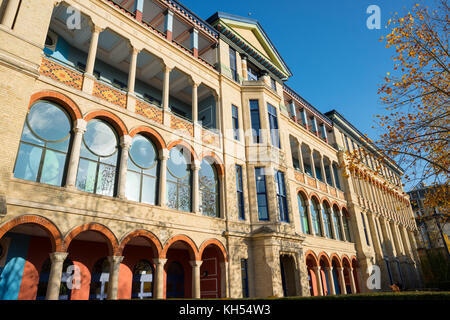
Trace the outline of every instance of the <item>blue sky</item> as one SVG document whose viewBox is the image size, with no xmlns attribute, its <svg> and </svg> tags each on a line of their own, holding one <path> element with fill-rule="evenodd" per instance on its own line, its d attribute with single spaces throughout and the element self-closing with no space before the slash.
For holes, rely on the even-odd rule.
<svg viewBox="0 0 450 320">
<path fill-rule="evenodd" d="M 317 0 L 313 1 L 301 0 L 244 0 L 230 0 L 218 2 L 199 0 L 179 0 L 195 13 L 205 20 L 217 11 L 221 11 L 258 20 L 293 73 L 287 84 L 322 112 L 335 109 L 339 112 L 361 131 L 373 139 L 377 139 L 379 131 L 372 128 L 375 114 L 382 112 L 383 107 L 380 103 L 380 98 L 377 92 L 387 72 L 392 72 L 393 66 L 392 57 L 393 51 L 385 48 L 385 43 L 379 41 L 380 37 L 387 33 L 386 24 L 394 12 L 403 12 L 413 6 L 418 1 L 404 0 Z M 381 30 L 369 30 L 366 26 L 366 21 L 369 16 L 365 10 L 371 5 L 378 5 L 381 10 Z"/>
</svg>

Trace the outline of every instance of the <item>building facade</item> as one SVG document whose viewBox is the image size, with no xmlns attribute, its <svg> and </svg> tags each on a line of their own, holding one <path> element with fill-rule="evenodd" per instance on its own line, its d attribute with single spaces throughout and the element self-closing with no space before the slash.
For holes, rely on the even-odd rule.
<svg viewBox="0 0 450 320">
<path fill-rule="evenodd" d="M 400 282 L 409 289 L 421 287 L 415 236 L 416 228 L 409 200 L 401 188 L 401 169 L 393 162 L 386 162 L 380 171 L 373 165 L 377 149 L 364 143 L 363 135 L 336 111 L 323 114 L 285 84 L 292 74 L 258 21 L 218 12 L 205 21 L 175 0 L 1 0 L 0 13 L 0 133 L 2 155 L 0 170 L 0 299 L 93 299 L 254 297 L 343 294 L 389 289 L 389 284 Z M 358 169 L 348 170 L 346 153 L 361 147 L 375 156 L 364 160 Z M 381 287 L 367 286 L 374 266 L 379 266 Z"/>
</svg>

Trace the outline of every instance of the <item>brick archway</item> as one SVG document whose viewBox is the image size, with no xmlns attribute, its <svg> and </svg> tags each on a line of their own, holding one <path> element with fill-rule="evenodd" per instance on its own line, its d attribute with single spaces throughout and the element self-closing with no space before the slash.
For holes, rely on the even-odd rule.
<svg viewBox="0 0 450 320">
<path fill-rule="evenodd" d="M 35 93 L 31 96 L 29 104 L 29 109 L 36 102 L 40 100 L 47 100 L 58 104 L 63 106 L 65 110 L 69 113 L 73 121 L 77 119 L 82 119 L 82 114 L 76 103 L 66 96 L 60 93 L 55 91 L 46 90 Z"/>
<path fill-rule="evenodd" d="M 161 150 L 167 148 L 167 146 L 164 140 L 160 134 L 155 130 L 147 126 L 140 126 L 131 130 L 129 134 L 132 139 L 136 134 L 140 134 L 147 137 L 152 140 L 152 142 L 156 144 L 158 150 Z"/>
<path fill-rule="evenodd" d="M 165 259 L 168 251 L 173 244 L 178 241 L 184 242 L 189 248 L 191 252 L 190 252 L 192 261 L 193 260 L 201 260 L 201 257 L 199 256 L 199 252 L 196 245 L 193 240 L 188 237 L 184 235 L 176 235 L 169 239 L 165 244 L 161 253 L 160 257 L 164 259 Z"/>
<path fill-rule="evenodd" d="M 88 231 L 92 231 L 97 232 L 101 234 L 106 238 L 106 242 L 109 250 L 110 255 L 119 255 L 119 245 L 117 239 L 113 233 L 106 227 L 100 224 L 96 223 L 89 223 L 76 227 L 66 235 L 64 239 L 64 243 L 65 251 L 67 251 L 70 245 L 71 241 L 83 232 Z"/>
<path fill-rule="evenodd" d="M 129 233 L 121 240 L 120 245 L 118 249 L 118 255 L 122 255 L 123 251 L 125 247 L 133 238 L 137 238 L 139 237 L 144 238 L 150 243 L 153 248 L 152 248 L 154 251 L 155 257 L 159 257 L 161 253 L 162 249 L 162 248 L 161 244 L 159 240 L 154 234 L 149 231 L 140 229 L 142 230 L 136 230 Z"/>
<path fill-rule="evenodd" d="M 170 150 L 174 147 L 178 146 L 182 146 L 183 147 L 189 151 L 191 156 L 191 161 L 195 160 L 199 160 L 199 159 L 194 149 L 193 148 L 190 144 L 183 140 L 178 140 L 170 142 L 167 146 L 167 149 Z"/>
<path fill-rule="evenodd" d="M 204 158 L 208 158 L 212 159 L 212 163 L 216 169 L 217 170 L 217 174 L 222 177 L 224 176 L 224 167 L 222 162 L 217 155 L 213 152 L 206 152 L 201 155 L 199 160 L 202 161 Z"/>
<path fill-rule="evenodd" d="M 217 247 L 221 252 L 223 256 L 223 258 L 225 262 L 228 261 L 228 256 L 225 248 L 221 242 L 219 240 L 215 239 L 208 239 L 201 244 L 199 251 L 199 257 L 202 258 L 203 252 L 207 247 L 211 245 Z"/>
<path fill-rule="evenodd" d="M 9 231 L 15 227 L 20 225 L 27 224 L 33 224 L 38 226 L 42 228 L 46 232 L 50 239 L 52 247 L 53 252 L 64 252 L 65 250 L 63 243 L 62 237 L 61 233 L 54 223 L 47 219 L 40 216 L 30 215 L 24 215 L 12 219 L 8 221 L 1 225 L 0 230 L 0 239 Z"/>
<path fill-rule="evenodd" d="M 117 132 L 118 136 L 123 136 L 128 134 L 128 130 L 123 122 L 119 117 L 112 113 L 108 111 L 102 110 L 96 110 L 98 111 L 93 111 L 88 113 L 84 118 L 85 121 L 88 122 L 93 119 L 100 119 L 105 121 L 109 123 Z"/>
</svg>

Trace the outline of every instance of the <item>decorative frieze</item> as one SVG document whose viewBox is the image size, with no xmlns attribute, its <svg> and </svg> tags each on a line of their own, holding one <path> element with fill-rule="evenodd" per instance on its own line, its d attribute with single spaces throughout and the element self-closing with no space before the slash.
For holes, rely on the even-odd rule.
<svg viewBox="0 0 450 320">
<path fill-rule="evenodd" d="M 52 60 L 47 58 L 43 58 L 40 68 L 40 74 L 49 77 L 54 80 L 58 81 L 62 83 L 78 90 L 82 90 L 83 77 L 82 73 L 69 68 L 62 65 Z"/>
</svg>

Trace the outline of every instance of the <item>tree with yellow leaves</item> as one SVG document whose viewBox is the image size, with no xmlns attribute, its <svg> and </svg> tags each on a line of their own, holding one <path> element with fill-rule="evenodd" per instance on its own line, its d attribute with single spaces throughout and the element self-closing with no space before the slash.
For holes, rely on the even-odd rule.
<svg viewBox="0 0 450 320">
<path fill-rule="evenodd" d="M 447 0 L 441 0 L 436 11 L 416 4 L 411 11 L 401 16 L 396 13 L 388 22 L 389 33 L 379 41 L 386 41 L 386 48 L 395 48 L 393 72 L 386 75 L 383 83 L 379 90 L 380 95 L 387 112 L 383 115 L 377 115 L 377 126 L 383 130 L 379 140 L 374 142 L 367 138 L 367 143 L 376 145 L 380 152 L 377 162 L 379 170 L 390 157 L 405 169 L 405 181 L 412 183 L 425 182 L 434 186 L 433 191 L 427 198 L 426 203 L 431 207 L 441 207 L 448 216 L 450 205 L 450 188 L 449 184 L 450 170 L 449 137 L 450 127 L 450 91 L 449 16 L 450 8 Z M 360 152 L 348 153 L 347 157 L 350 168 L 357 165 L 365 155 Z"/>
</svg>

